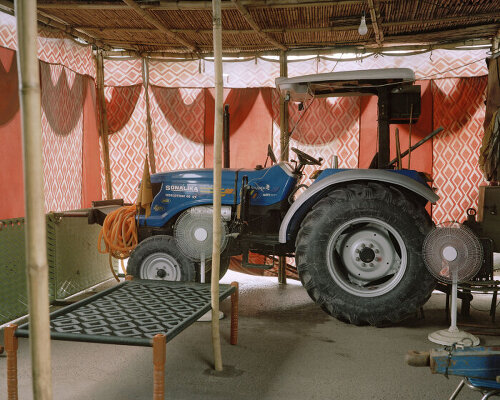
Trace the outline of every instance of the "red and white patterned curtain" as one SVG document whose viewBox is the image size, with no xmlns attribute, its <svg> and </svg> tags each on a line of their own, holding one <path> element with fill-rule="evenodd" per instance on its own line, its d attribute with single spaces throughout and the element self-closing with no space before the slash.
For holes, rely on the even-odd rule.
<svg viewBox="0 0 500 400">
<path fill-rule="evenodd" d="M 449 221 L 457 221 L 462 222 L 466 217 L 465 211 L 469 208 L 477 208 L 478 194 L 478 187 L 484 180 L 478 164 L 479 154 L 483 132 L 483 124 L 485 109 L 485 91 L 487 83 L 487 76 L 477 78 L 459 78 L 437 80 L 433 82 L 433 118 L 435 127 L 443 126 L 445 130 L 433 139 L 433 170 L 434 184 L 438 189 L 437 193 L 441 198 L 433 208 L 433 220 L 437 223 Z"/>
<path fill-rule="evenodd" d="M 42 136 L 44 167 L 45 211 L 57 211 L 81 208 L 91 196 L 95 200 L 100 196 L 88 191 L 87 182 L 92 181 L 92 171 L 99 171 L 90 164 L 84 172 L 84 155 L 98 160 L 97 146 L 92 156 L 93 142 L 97 143 L 97 132 L 91 126 L 97 117 L 92 111 L 93 98 L 86 99 L 93 86 L 88 83 L 95 75 L 95 69 L 91 45 L 83 46 L 62 33 L 39 29 L 38 36 L 38 57 L 40 61 L 42 120 Z M 0 206 L 0 218 L 19 217 L 23 215 L 24 211 L 22 172 L 22 151 L 20 145 L 21 131 L 17 76 L 17 67 L 15 51 L 17 50 L 16 19 L 12 16 L 0 12 L 0 43 L 2 58 L 0 65 L 0 86 L 4 95 L 0 101 L 0 130 L 4 136 L 4 144 L 8 146 L 7 153 L 0 161 L 0 168 L 3 172 L 2 179 L 11 189 Z"/>
<path fill-rule="evenodd" d="M 77 209 L 82 206 L 82 162 L 83 140 L 83 106 L 85 98 L 85 77 L 75 73 L 65 67 L 41 62 L 40 67 L 41 72 L 42 106 L 42 136 L 44 163 L 44 175 L 45 203 L 46 211 L 55 211 Z"/>
</svg>

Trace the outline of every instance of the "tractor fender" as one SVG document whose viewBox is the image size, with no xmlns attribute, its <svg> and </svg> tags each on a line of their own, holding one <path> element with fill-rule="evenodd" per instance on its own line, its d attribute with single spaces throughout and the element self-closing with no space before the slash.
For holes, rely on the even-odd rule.
<svg viewBox="0 0 500 400">
<path fill-rule="evenodd" d="M 434 203 L 440 198 L 434 191 L 423 183 L 395 171 L 368 169 L 358 169 L 354 170 L 347 170 L 335 173 L 315 182 L 304 192 L 300 196 L 291 206 L 285 216 L 280 226 L 279 235 L 279 243 L 286 243 L 290 238 L 290 233 L 296 231 L 296 227 L 300 224 L 304 216 L 323 195 L 327 191 L 342 183 L 350 182 L 369 181 L 382 182 L 407 189 L 430 202 Z"/>
</svg>

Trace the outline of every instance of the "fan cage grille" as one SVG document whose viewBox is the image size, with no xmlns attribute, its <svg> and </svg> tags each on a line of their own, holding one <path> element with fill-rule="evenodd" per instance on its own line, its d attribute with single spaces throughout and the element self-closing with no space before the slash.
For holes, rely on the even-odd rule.
<svg viewBox="0 0 500 400">
<path fill-rule="evenodd" d="M 204 257 L 206 261 L 212 258 L 213 234 L 213 219 L 212 215 L 204 213 L 194 212 L 187 210 L 178 219 L 174 227 L 174 237 L 178 247 L 185 256 L 195 261 L 200 261 Z M 228 241 L 227 225 L 221 216 L 221 253 L 225 248 Z M 196 231 L 201 228 L 206 234 L 206 238 L 202 240 L 197 239 Z"/>
<path fill-rule="evenodd" d="M 422 254 L 426 265 L 430 273 L 437 279 L 446 283 L 451 283 L 455 281 L 459 283 L 472 279 L 479 271 L 482 265 L 483 253 L 481 242 L 471 229 L 457 222 L 447 222 L 436 227 L 427 235 L 424 241 Z M 455 249 L 457 253 L 456 258 L 450 261 L 444 257 L 443 252 L 447 247 L 451 247 Z"/>
</svg>

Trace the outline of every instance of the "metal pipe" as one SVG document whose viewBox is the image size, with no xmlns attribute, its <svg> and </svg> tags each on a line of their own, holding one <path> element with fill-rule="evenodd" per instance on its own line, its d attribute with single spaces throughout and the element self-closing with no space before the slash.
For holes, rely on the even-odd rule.
<svg viewBox="0 0 500 400">
<path fill-rule="evenodd" d="M 456 332 L 458 331 L 457 324 L 457 282 L 455 279 L 452 284 L 452 293 L 451 314 L 450 318 L 451 320 L 451 324 L 449 328 L 450 333 L 451 332 Z"/>
<path fill-rule="evenodd" d="M 223 133 L 224 155 L 224 165 L 223 163 L 224 168 L 230 168 L 230 122 L 229 105 L 224 105 L 223 128 Z"/>
<path fill-rule="evenodd" d="M 37 56 L 37 5 L 35 0 L 16 0 L 15 5 L 15 12 L 17 20 L 18 52 L 17 52 L 19 71 L 21 115 L 22 124 L 25 198 L 26 229 L 25 233 L 26 247 L 26 267 L 28 282 L 28 307 L 30 318 L 30 348 L 32 364 L 33 396 L 35 400 L 52 400 L 50 336 L 49 315 L 48 271 L 46 240 L 46 219 L 44 207 L 43 167 L 41 117 L 41 103 L 39 73 L 39 64 Z"/>
</svg>

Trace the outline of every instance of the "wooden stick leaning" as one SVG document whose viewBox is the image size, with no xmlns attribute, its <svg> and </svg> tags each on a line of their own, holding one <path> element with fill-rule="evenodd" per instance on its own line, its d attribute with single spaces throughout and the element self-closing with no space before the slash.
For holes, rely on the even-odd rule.
<svg viewBox="0 0 500 400">
<path fill-rule="evenodd" d="M 222 162 L 222 141 L 223 119 L 223 82 L 222 59 L 222 35 L 221 12 L 221 4 L 220 0 L 213 0 L 213 36 L 214 58 L 215 88 L 214 138 L 214 159 L 213 182 L 213 240 L 212 259 L 211 282 L 212 324 L 212 340 L 214 356 L 214 366 L 216 371 L 223 371 L 220 338 L 219 313 L 219 281 L 220 259 L 221 227 L 221 184 Z"/>
<path fill-rule="evenodd" d="M 26 245 L 26 266 L 28 282 L 28 309 L 30 316 L 29 333 L 33 383 L 33 396 L 35 400 L 51 400 L 52 396 L 49 309 L 48 276 L 48 267 L 46 241 L 46 219 L 44 207 L 44 190 L 42 146 L 40 84 L 39 79 L 39 67 L 37 55 L 37 6 L 36 1 L 24 1 L 16 0 L 15 5 L 15 11 L 17 22 L 18 50 L 17 54 L 19 70 L 21 116 L 22 124 L 25 200 L 26 229 L 25 233 Z"/>
<path fill-rule="evenodd" d="M 399 170 L 403 169 L 402 168 L 401 152 L 400 145 L 399 130 L 397 127 L 395 130 L 395 141 L 397 160 L 397 169 Z"/>
</svg>

